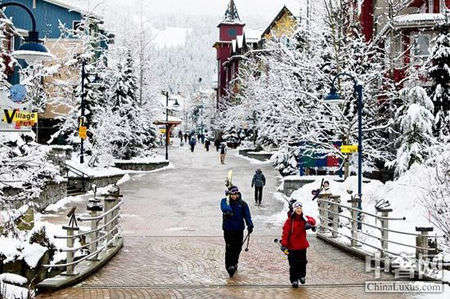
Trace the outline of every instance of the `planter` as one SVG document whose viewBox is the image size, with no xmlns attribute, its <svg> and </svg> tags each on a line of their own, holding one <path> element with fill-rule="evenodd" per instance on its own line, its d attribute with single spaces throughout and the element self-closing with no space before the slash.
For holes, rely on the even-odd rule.
<svg viewBox="0 0 450 299">
<path fill-rule="evenodd" d="M 123 161 L 125 162 L 115 162 L 115 167 L 124 170 L 146 171 L 151 171 L 159 169 L 165 167 L 169 165 L 168 161 L 152 163 L 135 162 L 129 161 L 131 162 L 127 162 Z"/>
</svg>

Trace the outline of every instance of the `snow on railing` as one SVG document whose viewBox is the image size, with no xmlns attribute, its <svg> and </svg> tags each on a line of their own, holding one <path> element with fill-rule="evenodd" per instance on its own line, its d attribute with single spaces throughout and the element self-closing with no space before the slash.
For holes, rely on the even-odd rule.
<svg viewBox="0 0 450 299">
<path fill-rule="evenodd" d="M 331 238 L 337 238 L 341 236 L 350 240 L 351 247 L 357 248 L 365 245 L 378 251 L 382 257 L 392 256 L 390 257 L 402 256 L 402 252 L 389 250 L 389 244 L 394 244 L 400 246 L 400 248 L 414 248 L 416 260 L 419 256 L 431 256 L 437 253 L 437 248 L 433 245 L 432 238 L 428 233 L 432 231 L 432 228 L 416 227 L 417 233 L 405 232 L 388 228 L 390 221 L 405 221 L 406 217 L 389 217 L 389 213 L 393 210 L 389 208 L 377 208 L 377 212 L 381 212 L 381 216 L 366 212 L 358 208 L 358 201 L 356 196 L 352 196 L 352 199 L 348 201 L 352 206 L 344 205 L 340 203 L 340 196 L 335 196 L 331 194 L 320 194 L 318 200 L 320 225 L 319 226 L 319 235 L 325 235 L 327 231 L 331 233 Z M 414 245 L 389 238 L 390 233 L 401 235 L 414 236 L 416 239 L 416 244 Z M 375 224 L 371 224 L 364 220 L 366 216 L 375 218 Z M 371 228 L 373 230 L 365 230 L 358 228 L 358 224 Z M 373 242 L 361 239 L 361 234 L 375 241 Z M 342 214 L 344 209 L 350 212 L 351 217 Z M 341 218 L 349 220 L 349 224 L 344 224 Z M 341 228 L 346 228 L 350 233 L 350 235 L 346 234 Z M 381 225 L 375 225 L 378 221 Z M 376 232 L 379 231 L 378 237 Z"/>
<path fill-rule="evenodd" d="M 118 186 L 115 185 L 109 189 L 107 194 L 98 196 L 94 193 L 94 198 L 89 201 L 87 209 L 89 212 L 89 217 L 76 217 L 74 207 L 67 216 L 70 217 L 69 224 L 62 228 L 67 231 L 67 236 L 54 236 L 58 239 L 67 239 L 66 247 L 58 249 L 61 252 L 67 252 L 66 262 L 62 264 L 49 264 L 43 266 L 50 268 L 58 268 L 62 267 L 66 268 L 65 275 L 75 275 L 75 266 L 81 262 L 86 260 L 95 261 L 101 252 L 107 250 L 108 248 L 115 247 L 121 235 L 120 230 L 120 208 L 123 202 L 121 199 L 120 190 Z M 90 230 L 80 232 L 77 221 L 90 223 Z M 80 239 L 81 246 L 75 247 L 75 239 Z M 76 253 L 79 253 L 80 258 L 75 259 Z M 89 242 L 84 242 L 87 236 Z M 103 199 L 103 207 L 100 205 Z M 82 252 L 87 250 L 87 253 Z"/>
</svg>

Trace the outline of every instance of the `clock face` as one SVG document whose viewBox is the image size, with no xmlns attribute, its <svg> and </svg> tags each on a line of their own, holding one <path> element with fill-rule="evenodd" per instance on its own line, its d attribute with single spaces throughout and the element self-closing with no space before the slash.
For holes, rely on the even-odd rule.
<svg viewBox="0 0 450 299">
<path fill-rule="evenodd" d="M 228 30 L 228 33 L 230 37 L 235 37 L 237 34 L 236 29 L 232 28 Z"/>
</svg>

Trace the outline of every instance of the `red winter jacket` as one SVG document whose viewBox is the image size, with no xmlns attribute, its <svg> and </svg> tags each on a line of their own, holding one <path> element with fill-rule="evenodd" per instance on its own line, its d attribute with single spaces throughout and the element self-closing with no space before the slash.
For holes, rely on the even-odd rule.
<svg viewBox="0 0 450 299">
<path fill-rule="evenodd" d="M 306 216 L 307 220 L 306 221 L 303 219 L 303 215 L 292 214 L 292 216 L 288 216 L 288 218 L 283 226 L 283 230 L 281 244 L 290 250 L 302 250 L 308 248 L 309 244 L 306 238 L 306 233 L 305 226 L 306 222 L 310 223 L 314 227 L 316 223 L 313 217 Z"/>
</svg>

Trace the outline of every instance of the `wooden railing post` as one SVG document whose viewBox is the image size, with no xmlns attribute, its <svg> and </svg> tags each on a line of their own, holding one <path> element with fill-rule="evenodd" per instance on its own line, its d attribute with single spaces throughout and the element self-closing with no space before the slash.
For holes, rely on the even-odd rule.
<svg viewBox="0 0 450 299">
<path fill-rule="evenodd" d="M 352 235 L 351 244 L 352 247 L 359 247 L 362 245 L 357 242 L 358 238 L 358 232 L 357 227 L 358 227 L 357 223 L 358 217 L 358 212 L 355 210 L 358 206 L 358 201 L 356 197 L 355 196 L 351 196 L 351 200 L 348 200 L 349 204 L 350 202 L 353 209 L 351 211 L 352 224 L 351 235 Z"/>
<path fill-rule="evenodd" d="M 417 232 L 420 232 L 420 235 L 416 237 L 416 247 L 420 247 L 425 249 L 422 249 L 416 248 L 416 257 L 417 259 L 427 257 L 429 253 L 429 247 L 428 240 L 429 238 L 428 233 L 433 231 L 433 227 L 417 227 L 415 228 Z"/>
<path fill-rule="evenodd" d="M 330 196 L 331 200 L 332 202 L 333 200 L 333 204 L 330 204 L 330 210 L 332 211 L 333 227 L 332 236 L 333 238 L 337 238 L 339 236 L 338 232 L 339 228 L 339 205 L 341 201 L 340 198 L 340 196 Z"/>
<path fill-rule="evenodd" d="M 382 238 L 381 242 L 381 246 L 382 250 L 381 253 L 381 257 L 385 257 L 387 255 L 386 252 L 388 250 L 388 246 L 389 242 L 388 243 L 389 234 L 389 230 L 388 232 L 389 226 L 389 220 L 387 219 L 383 219 L 383 218 L 387 218 L 389 217 L 389 213 L 393 211 L 392 209 L 388 208 L 377 208 L 377 212 L 381 212 L 381 217 L 384 217 L 380 218 L 381 228 L 381 238 Z"/>
<path fill-rule="evenodd" d="M 325 201 L 329 201 L 329 197 L 332 195 L 328 193 L 323 193 L 318 195 L 318 199 L 322 199 L 321 204 L 321 209 L 322 213 L 321 220 L 321 224 L 322 224 L 319 231 L 322 233 L 326 232 L 328 230 L 329 220 L 329 212 L 328 214 L 329 204 Z"/>
<path fill-rule="evenodd" d="M 104 201 L 104 212 L 106 213 L 115 207 L 119 202 L 119 198 L 121 197 L 120 193 L 120 189 L 116 184 L 110 188 L 109 193 L 105 196 Z M 114 241 L 111 242 L 112 236 L 115 232 L 114 228 L 118 223 L 118 218 L 116 220 L 109 224 L 105 226 L 105 232 L 107 235 L 106 241 L 109 246 L 107 247 L 115 247 Z M 105 224 L 111 221 L 120 211 L 116 210 L 104 216 Z"/>
<path fill-rule="evenodd" d="M 89 248 L 90 254 L 91 254 L 97 251 L 98 247 L 98 241 L 94 242 L 99 238 L 100 234 L 97 230 L 98 228 L 98 224 L 101 222 L 97 219 L 92 219 L 94 220 L 90 220 L 90 226 L 91 232 L 89 235 L 89 241 L 90 245 Z M 100 200 L 96 199 L 94 193 L 94 199 L 90 200 L 87 209 L 89 211 L 90 217 L 94 218 L 97 217 L 98 213 L 102 211 L 103 210 L 100 204 Z M 94 261 L 98 260 L 98 255 L 94 255 L 88 260 Z"/>
<path fill-rule="evenodd" d="M 75 231 L 79 231 L 78 227 L 67 226 L 63 226 L 63 229 L 67 231 L 67 241 L 66 243 L 67 249 L 73 249 L 74 247 L 74 240 L 73 236 Z M 67 251 L 67 254 L 66 263 L 72 263 L 74 260 L 74 256 L 75 252 L 73 251 Z M 74 265 L 68 265 L 66 268 L 66 275 L 74 275 Z"/>
</svg>

